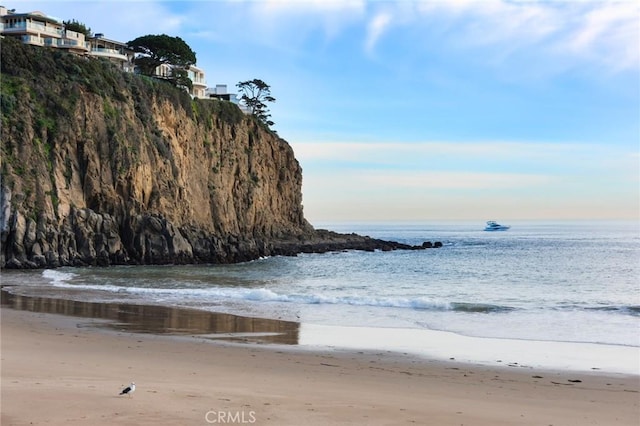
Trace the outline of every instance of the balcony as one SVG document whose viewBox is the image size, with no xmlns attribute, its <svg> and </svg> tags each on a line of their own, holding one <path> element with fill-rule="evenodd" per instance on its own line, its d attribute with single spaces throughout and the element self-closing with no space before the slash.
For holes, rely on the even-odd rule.
<svg viewBox="0 0 640 426">
<path fill-rule="evenodd" d="M 123 61 L 127 61 L 129 60 L 128 56 L 123 54 L 119 51 L 114 49 L 100 48 L 93 47 L 90 51 L 91 54 L 95 56 L 100 57 L 116 59 Z"/>
<path fill-rule="evenodd" d="M 45 40 L 38 36 L 30 35 L 23 35 L 19 38 L 24 44 L 28 44 L 33 45 L 42 46 L 45 44 Z"/>
<path fill-rule="evenodd" d="M 208 86 L 204 80 L 192 80 L 193 87 L 198 86 L 205 88 Z"/>
<path fill-rule="evenodd" d="M 88 51 L 89 49 L 88 44 L 84 43 L 77 40 L 67 39 L 61 39 L 49 38 L 45 40 L 45 45 L 52 47 L 67 49 L 73 50 L 77 50 Z"/>
<path fill-rule="evenodd" d="M 15 23 L 5 23 L 4 26 L 3 32 L 7 34 L 16 33 L 34 33 L 53 36 L 62 37 L 63 31 L 61 28 L 53 27 L 40 23 L 26 22 L 19 22 Z"/>
<path fill-rule="evenodd" d="M 190 70 L 189 72 L 188 70 L 188 77 L 192 82 L 194 85 L 205 86 L 206 86 L 206 83 L 205 78 L 203 73 L 196 73 Z"/>
</svg>

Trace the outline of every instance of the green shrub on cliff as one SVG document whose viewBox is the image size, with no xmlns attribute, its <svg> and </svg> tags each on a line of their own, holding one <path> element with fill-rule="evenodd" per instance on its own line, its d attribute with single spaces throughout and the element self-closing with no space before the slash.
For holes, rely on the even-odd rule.
<svg viewBox="0 0 640 426">
<path fill-rule="evenodd" d="M 84 34 L 86 37 L 90 37 L 92 33 L 90 27 L 88 27 L 84 24 L 74 19 L 71 19 L 73 20 L 63 21 L 63 22 L 65 29 L 68 30 L 73 31 Z"/>
<path fill-rule="evenodd" d="M 58 110 L 68 110 L 74 106 L 78 91 L 88 91 L 116 101 L 127 101 L 127 93 L 138 90 L 138 101 L 147 102 L 154 96 L 167 99 L 174 105 L 190 111 L 191 97 L 184 91 L 158 80 L 124 72 L 115 65 L 103 59 L 82 57 L 55 49 L 25 45 L 13 38 L 5 38 L 0 40 L 1 53 L 0 68 L 2 75 L 2 95 L 8 95 L 7 103 L 10 108 L 12 91 L 23 83 L 29 82 L 29 86 L 36 88 L 38 98 L 54 99 L 52 107 Z"/>
<path fill-rule="evenodd" d="M 148 35 L 139 37 L 127 43 L 130 49 L 134 50 L 136 53 L 135 63 L 142 74 L 149 76 L 156 76 L 156 69 L 160 66 L 164 64 L 170 65 L 171 74 L 163 78 L 178 87 L 192 88 L 192 82 L 187 75 L 187 71 L 191 65 L 195 65 L 196 61 L 196 53 L 179 37 L 172 37 L 165 34 L 159 35 Z"/>
</svg>

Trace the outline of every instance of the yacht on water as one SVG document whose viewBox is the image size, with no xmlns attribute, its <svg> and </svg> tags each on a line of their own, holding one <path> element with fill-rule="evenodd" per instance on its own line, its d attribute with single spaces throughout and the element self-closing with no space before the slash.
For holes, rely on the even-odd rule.
<svg viewBox="0 0 640 426">
<path fill-rule="evenodd" d="M 486 226 L 484 229 L 486 231 L 502 231 L 507 230 L 511 227 L 507 225 L 501 225 L 499 224 L 495 221 L 487 221 Z"/>
</svg>

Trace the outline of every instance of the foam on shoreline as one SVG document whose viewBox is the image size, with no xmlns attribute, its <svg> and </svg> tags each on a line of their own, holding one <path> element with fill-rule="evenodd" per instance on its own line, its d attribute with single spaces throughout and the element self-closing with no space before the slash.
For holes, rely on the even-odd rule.
<svg viewBox="0 0 640 426">
<path fill-rule="evenodd" d="M 77 301 L 73 300 L 15 295 L 2 290 L 2 305 L 15 309 L 107 320 L 106 326 L 122 331 L 145 333 L 195 335 L 217 340 L 229 340 L 237 342 L 257 342 L 293 346 L 303 349 L 316 350 L 338 349 L 375 351 L 380 350 L 410 354 L 419 357 L 495 366 L 530 368 L 550 370 L 612 373 L 630 375 L 640 375 L 640 349 L 635 347 L 595 344 L 468 337 L 449 332 L 419 329 L 372 327 L 357 327 L 321 325 L 261 318 L 255 318 L 198 310 L 155 305 L 142 305 Z"/>
</svg>

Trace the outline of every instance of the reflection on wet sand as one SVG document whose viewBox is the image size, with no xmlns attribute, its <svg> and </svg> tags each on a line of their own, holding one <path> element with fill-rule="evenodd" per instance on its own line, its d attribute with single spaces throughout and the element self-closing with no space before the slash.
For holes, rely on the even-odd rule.
<svg viewBox="0 0 640 426">
<path fill-rule="evenodd" d="M 97 327 L 107 327 L 115 330 L 140 333 L 191 335 L 196 334 L 211 338 L 238 341 L 270 343 L 296 345 L 299 340 L 299 323 L 294 322 L 237 316 L 236 315 L 162 306 L 118 303 L 102 303 L 17 295 L 10 293 L 3 289 L 0 293 L 3 307 L 36 312 L 108 320 L 108 322 L 91 324 Z"/>
</svg>

